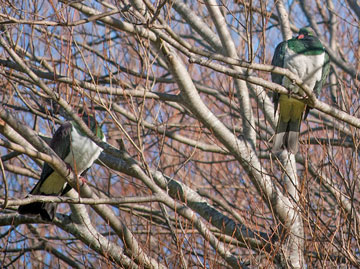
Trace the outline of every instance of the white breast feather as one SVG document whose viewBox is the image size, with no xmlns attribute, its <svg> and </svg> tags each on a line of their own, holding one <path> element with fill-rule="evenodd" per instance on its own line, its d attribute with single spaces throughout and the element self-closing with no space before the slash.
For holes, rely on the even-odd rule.
<svg viewBox="0 0 360 269">
<path fill-rule="evenodd" d="M 99 156 L 102 151 L 102 149 L 94 143 L 91 139 L 86 136 L 82 136 L 76 129 L 77 128 L 72 127 L 71 138 L 71 147 L 69 155 L 65 158 L 65 162 L 71 165 L 74 171 L 76 170 L 77 174 L 79 175 L 84 171 L 90 167 L 93 163 Z M 103 141 L 106 140 L 104 135 Z"/>
<path fill-rule="evenodd" d="M 299 77 L 304 83 L 306 85 L 312 90 L 313 90 L 316 82 L 321 80 L 323 64 L 324 63 L 325 53 L 318 55 L 310 55 L 298 54 L 290 49 L 286 48 L 285 52 L 284 63 L 284 68 L 288 69 Z M 303 92 L 288 79 L 289 78 L 284 77 L 283 84 L 286 88 L 290 89 L 292 92 L 297 93 L 303 95 Z"/>
</svg>

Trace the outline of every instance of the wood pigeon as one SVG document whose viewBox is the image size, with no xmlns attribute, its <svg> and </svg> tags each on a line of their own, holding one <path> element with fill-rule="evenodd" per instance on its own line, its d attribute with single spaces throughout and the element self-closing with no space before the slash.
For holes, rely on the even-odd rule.
<svg viewBox="0 0 360 269">
<path fill-rule="evenodd" d="M 295 74 L 318 96 L 329 73 L 330 68 L 329 55 L 318 38 L 314 36 L 312 31 L 308 28 L 301 28 L 297 37 L 281 42 L 276 48 L 272 61 L 272 65 L 288 69 Z M 298 145 L 300 126 L 304 111 L 306 110 L 304 118 L 306 118 L 310 108 L 306 106 L 306 104 L 299 100 L 292 97 L 292 93 L 305 97 L 305 93 L 290 80 L 286 77 L 278 74 L 271 73 L 272 81 L 282 85 L 288 89 L 289 93 L 285 94 L 274 93 L 273 100 L 275 109 L 274 114 L 275 116 L 278 104 L 280 104 L 278 121 L 272 149 L 272 152 L 276 153 L 286 148 L 291 153 L 296 154 L 298 150 Z"/>
<path fill-rule="evenodd" d="M 84 175 L 98 157 L 102 151 L 102 149 L 88 137 L 83 132 L 75 121 L 67 121 L 60 126 L 55 133 L 50 143 L 50 146 L 59 157 L 66 162 L 77 175 Z M 56 196 L 66 194 L 71 188 L 63 177 L 62 177 L 46 163 L 45 163 L 43 167 L 40 179 L 30 193 L 32 195 L 49 195 Z M 34 202 L 29 204 L 19 206 L 18 211 L 21 214 L 39 214 L 43 220 L 52 221 L 54 218 L 56 212 L 57 204 L 53 203 Z M 84 113 L 83 115 L 78 114 L 93 132 L 98 137 L 104 141 L 107 141 L 100 127 L 95 120 L 95 118 Z"/>
</svg>

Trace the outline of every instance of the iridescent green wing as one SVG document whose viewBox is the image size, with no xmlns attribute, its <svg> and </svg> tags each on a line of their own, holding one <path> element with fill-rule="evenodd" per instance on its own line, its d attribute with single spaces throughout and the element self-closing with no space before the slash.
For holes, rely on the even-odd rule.
<svg viewBox="0 0 360 269">
<path fill-rule="evenodd" d="M 271 63 L 273 66 L 284 67 L 284 63 L 285 51 L 287 43 L 287 41 L 283 41 L 276 47 L 273 58 Z M 283 75 L 278 74 L 274 73 L 271 73 L 271 75 L 272 81 L 278 84 L 282 85 Z M 280 95 L 276 92 L 273 92 L 274 112 L 274 116 L 276 113 L 277 109 Z"/>
</svg>

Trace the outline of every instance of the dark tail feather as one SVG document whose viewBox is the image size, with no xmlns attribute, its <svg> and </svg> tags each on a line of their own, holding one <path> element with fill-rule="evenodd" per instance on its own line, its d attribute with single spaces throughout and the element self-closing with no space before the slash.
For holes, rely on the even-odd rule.
<svg viewBox="0 0 360 269">
<path fill-rule="evenodd" d="M 36 202 L 28 204 L 19 206 L 18 211 L 19 214 L 27 214 L 36 215 L 40 214 L 41 218 L 46 221 L 51 221 L 54 219 L 57 206 L 57 204 L 51 203 Z"/>
<path fill-rule="evenodd" d="M 296 154 L 298 150 L 298 144 L 300 127 L 301 119 L 293 121 L 294 120 L 291 120 L 287 122 L 282 121 L 280 116 L 279 119 L 272 149 L 272 152 L 275 153 L 279 152 L 285 149 L 294 154 Z"/>
<path fill-rule="evenodd" d="M 57 205 L 59 204 L 53 203 L 34 202 L 29 204 L 19 206 L 18 211 L 19 214 L 40 215 L 43 220 L 48 221 L 52 221 L 54 218 L 56 213 Z M 67 192 L 71 190 L 71 186 L 67 183 L 66 186 L 63 191 L 62 190 L 61 196 L 66 194 Z M 32 194 L 37 193 L 37 192 L 33 190 L 36 190 L 37 184 L 32 191 L 29 193 Z M 45 195 L 44 193 L 40 193 L 40 194 Z"/>
</svg>

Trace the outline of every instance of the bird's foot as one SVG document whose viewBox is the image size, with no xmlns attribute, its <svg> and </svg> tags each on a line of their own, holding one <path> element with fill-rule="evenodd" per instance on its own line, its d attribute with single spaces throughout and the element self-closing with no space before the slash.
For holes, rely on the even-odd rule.
<svg viewBox="0 0 360 269">
<path fill-rule="evenodd" d="M 88 182 L 86 178 L 82 176 L 79 177 L 79 178 L 83 184 L 87 184 Z"/>
<path fill-rule="evenodd" d="M 300 99 L 305 101 L 310 99 L 309 98 L 308 96 L 304 95 L 303 97 L 302 95 Z"/>
</svg>

